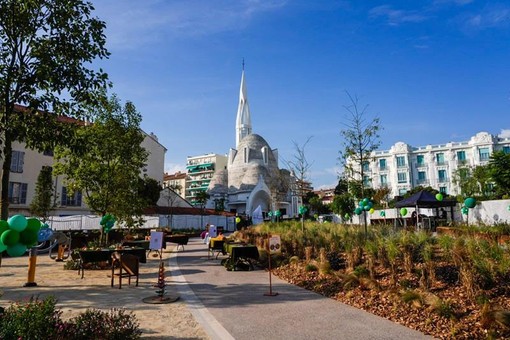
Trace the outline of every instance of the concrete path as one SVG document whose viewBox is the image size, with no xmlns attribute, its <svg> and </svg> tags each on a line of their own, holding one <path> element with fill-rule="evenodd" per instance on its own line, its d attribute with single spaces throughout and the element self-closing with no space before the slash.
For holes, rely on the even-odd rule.
<svg viewBox="0 0 510 340">
<path fill-rule="evenodd" d="M 175 285 L 182 299 L 186 301 L 192 313 L 212 339 L 390 339 L 432 339 L 423 334 L 385 319 L 287 283 L 272 275 L 272 292 L 278 292 L 278 296 L 264 296 L 269 290 L 269 273 L 263 270 L 230 272 L 220 264 L 221 254 L 218 260 L 208 259 L 206 245 L 199 239 L 191 239 L 185 250 L 173 254 L 170 260 L 170 285 Z"/>
</svg>

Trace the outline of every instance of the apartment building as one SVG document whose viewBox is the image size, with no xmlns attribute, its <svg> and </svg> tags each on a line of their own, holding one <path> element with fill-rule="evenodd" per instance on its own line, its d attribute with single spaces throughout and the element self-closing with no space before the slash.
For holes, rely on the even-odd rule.
<svg viewBox="0 0 510 340">
<path fill-rule="evenodd" d="M 9 193 L 9 215 L 22 214 L 30 217 L 29 207 L 35 195 L 35 190 L 38 176 L 42 167 L 47 166 L 51 167 L 54 163 L 53 154 L 51 151 L 41 153 L 25 147 L 25 143 L 13 142 L 12 148 L 13 150 L 10 170 Z M 57 208 L 53 211 L 53 215 L 60 216 L 79 215 L 92 213 L 86 205 L 83 199 L 83 194 L 78 191 L 71 195 L 65 187 L 63 175 L 54 177 L 55 196 Z M 159 143 L 157 137 L 152 134 L 145 134 L 145 138 L 141 145 L 149 152 L 147 166 L 141 171 L 145 174 L 161 183 L 163 182 L 165 147 Z M 0 159 L 0 166 L 4 163 Z"/>
<path fill-rule="evenodd" d="M 185 199 L 195 206 L 196 202 L 196 194 L 201 191 L 207 191 L 210 182 L 215 172 L 227 168 L 227 156 L 218 154 L 211 153 L 198 156 L 188 156 L 186 166 L 187 176 L 185 190 Z"/>
<path fill-rule="evenodd" d="M 163 187 L 166 188 L 170 188 L 176 193 L 183 198 L 185 198 L 185 196 L 187 185 L 187 174 L 179 171 L 178 172 L 171 174 L 165 173 L 163 177 Z"/>
<path fill-rule="evenodd" d="M 493 152 L 501 150 L 510 154 L 510 138 L 492 135 L 486 132 L 479 132 L 468 141 L 458 142 L 450 142 L 443 144 L 414 147 L 400 141 L 387 150 L 373 152 L 371 161 L 363 164 L 364 176 L 363 181 L 365 185 L 377 189 L 383 187 L 391 188 L 390 196 L 401 196 L 411 189 L 417 186 L 431 187 L 443 193 L 454 195 L 460 194 L 460 188 L 453 182 L 454 174 L 461 167 L 485 165 L 489 162 L 490 156 Z"/>
</svg>

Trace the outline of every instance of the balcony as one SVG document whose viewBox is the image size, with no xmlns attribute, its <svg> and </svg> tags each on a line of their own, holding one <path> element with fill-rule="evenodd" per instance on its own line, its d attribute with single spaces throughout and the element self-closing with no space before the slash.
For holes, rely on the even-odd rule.
<svg viewBox="0 0 510 340">
<path fill-rule="evenodd" d="M 428 179 L 418 179 L 416 182 L 417 185 L 422 185 L 427 184 L 429 183 Z"/>
<path fill-rule="evenodd" d="M 443 160 L 440 160 L 435 162 L 436 166 L 444 166 L 448 165 L 448 162 Z"/>
<path fill-rule="evenodd" d="M 442 178 L 438 178 L 438 183 L 444 183 L 448 182 L 448 179 L 443 177 Z"/>
<path fill-rule="evenodd" d="M 386 166 L 379 166 L 378 169 L 380 171 L 388 171 L 389 169 L 389 167 L 385 165 Z"/>
<path fill-rule="evenodd" d="M 415 168 L 427 168 L 427 164 L 423 162 L 417 162 L 419 163 L 415 163 Z"/>
<path fill-rule="evenodd" d="M 464 159 L 465 160 L 457 160 L 456 162 L 458 167 L 459 166 L 464 166 L 469 164 L 469 161 Z"/>
</svg>

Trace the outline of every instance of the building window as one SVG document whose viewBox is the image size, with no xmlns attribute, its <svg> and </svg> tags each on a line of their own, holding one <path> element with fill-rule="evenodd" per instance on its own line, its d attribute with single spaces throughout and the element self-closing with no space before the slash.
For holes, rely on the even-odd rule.
<svg viewBox="0 0 510 340">
<path fill-rule="evenodd" d="M 10 182 L 9 183 L 8 194 L 9 202 L 13 204 L 26 204 L 27 184 L 28 183 Z"/>
<path fill-rule="evenodd" d="M 363 172 L 368 172 L 370 170 L 369 165 L 370 165 L 369 162 L 365 161 L 364 161 L 362 165 L 362 168 Z"/>
<path fill-rule="evenodd" d="M 479 148 L 479 155 L 480 161 L 488 161 L 490 157 L 490 155 L 489 148 Z"/>
<path fill-rule="evenodd" d="M 446 182 L 446 170 L 438 170 L 438 176 L 439 182 Z"/>
<path fill-rule="evenodd" d="M 263 147 L 262 149 L 262 153 L 264 164 L 268 164 L 268 149 L 267 147 Z"/>
<path fill-rule="evenodd" d="M 365 187 L 370 185 L 370 177 L 368 176 L 363 176 L 363 184 Z"/>
<path fill-rule="evenodd" d="M 424 155 L 417 155 L 417 165 L 420 166 L 424 166 Z"/>
<path fill-rule="evenodd" d="M 12 154 L 10 171 L 14 173 L 23 173 L 24 157 L 25 152 L 17 151 L 12 151 Z"/>
<path fill-rule="evenodd" d="M 404 196 L 406 194 L 408 190 L 406 189 L 399 189 L 398 192 L 399 192 L 399 196 Z"/>
<path fill-rule="evenodd" d="M 420 184 L 425 182 L 426 180 L 426 172 L 424 171 L 419 171 L 418 174 L 418 183 L 420 183 Z"/>
<path fill-rule="evenodd" d="M 63 206 L 81 206 L 82 198 L 82 194 L 79 190 L 73 193 L 73 195 L 68 195 L 66 187 L 62 187 L 61 204 Z"/>
<path fill-rule="evenodd" d="M 397 163 L 397 167 L 405 167 L 406 165 L 405 161 L 405 157 L 403 156 L 398 156 L 396 157 Z"/>
<path fill-rule="evenodd" d="M 444 153 L 437 153 L 436 156 L 436 163 L 439 165 L 443 165 L 445 164 Z"/>
<path fill-rule="evenodd" d="M 407 174 L 403 172 L 399 172 L 397 175 L 398 181 L 398 183 L 406 183 L 407 181 Z"/>
<path fill-rule="evenodd" d="M 503 146 L 503 152 L 506 154 L 510 154 L 510 146 Z"/>
<path fill-rule="evenodd" d="M 380 176 L 380 182 L 381 186 L 387 186 L 388 182 L 387 181 L 387 175 L 385 174 L 381 175 Z"/>
<path fill-rule="evenodd" d="M 440 193 L 445 194 L 447 194 L 447 187 L 444 186 L 440 186 L 439 189 Z"/>
<path fill-rule="evenodd" d="M 379 169 L 382 170 L 386 170 L 387 168 L 387 166 L 386 159 L 379 159 Z"/>
<path fill-rule="evenodd" d="M 466 155 L 465 151 L 457 151 L 457 159 L 459 163 L 464 164 L 466 161 Z"/>
</svg>

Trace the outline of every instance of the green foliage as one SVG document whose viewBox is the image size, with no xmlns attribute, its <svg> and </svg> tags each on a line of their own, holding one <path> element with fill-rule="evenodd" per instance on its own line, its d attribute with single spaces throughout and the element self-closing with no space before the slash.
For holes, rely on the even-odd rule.
<svg viewBox="0 0 510 340">
<path fill-rule="evenodd" d="M 73 326 L 72 338 L 78 340 L 86 340 L 103 339 L 105 340 L 124 339 L 128 340 L 133 339 L 139 339 L 142 334 L 135 316 L 132 312 L 126 312 L 120 309 L 113 309 L 108 312 L 104 312 L 99 310 L 89 310 L 70 320 L 70 322 Z"/>
<path fill-rule="evenodd" d="M 52 149 L 56 144 L 67 143 L 72 137 L 68 130 L 75 124 L 58 122 L 57 117 L 63 115 L 80 119 L 85 117 L 82 107 L 83 103 L 93 104 L 98 96 L 97 90 L 107 87 L 107 76 L 102 70 L 96 71 L 90 67 L 94 60 L 105 58 L 109 55 L 105 47 L 105 23 L 92 16 L 93 7 L 91 3 L 80 0 L 70 2 L 66 0 L 51 0 L 31 1 L 5 0 L 0 2 L 0 130 L 3 134 L 0 157 L 4 159 L 3 166 L 2 183 L 9 183 L 12 148 L 12 141 L 24 142 L 28 148 L 40 151 Z M 1 193 L 1 219 L 8 219 L 8 185 L 3 185 Z M 20 111 L 16 104 L 26 105 L 26 110 Z M 50 109 L 54 114 L 47 113 Z"/>
<path fill-rule="evenodd" d="M 9 306 L 5 311 L 4 315 L 0 317 L 0 339 L 56 339 L 56 332 L 63 324 L 60 318 L 62 312 L 55 309 L 56 301 L 54 297 L 49 297 L 43 300 L 31 298 L 27 303 L 16 303 Z"/>
<path fill-rule="evenodd" d="M 352 215 L 355 208 L 355 202 L 352 196 L 348 193 L 346 193 L 339 195 L 335 195 L 333 201 L 331 205 L 332 210 L 337 214 L 338 214 L 343 217 L 347 214 Z"/>
<path fill-rule="evenodd" d="M 53 198 L 54 194 L 54 190 L 52 174 L 52 168 L 48 166 L 43 166 L 38 176 L 35 191 L 35 195 L 30 205 L 30 213 L 41 218 L 44 223 L 47 220 L 50 212 L 54 206 Z"/>
<path fill-rule="evenodd" d="M 139 192 L 140 174 L 147 161 L 148 153 L 141 145 L 144 139 L 143 133 L 140 129 L 141 116 L 131 102 L 126 102 L 123 106 L 115 95 L 105 100 L 100 107 L 90 107 L 90 112 L 96 114 L 97 118 L 93 124 L 81 127 L 77 131 L 75 148 L 58 147 L 55 151 L 55 173 L 66 175 L 65 184 L 72 190 L 83 190 L 87 204 L 93 211 L 102 216 L 109 213 L 115 216 L 119 222 L 124 222 L 129 226 L 139 224 L 144 209 L 147 205 L 147 200 Z"/>
<path fill-rule="evenodd" d="M 305 271 L 310 272 L 316 272 L 318 271 L 318 267 L 315 264 L 309 263 L 305 265 Z"/>
<path fill-rule="evenodd" d="M 42 300 L 31 298 L 28 302 L 11 304 L 0 318 L 0 339 L 46 339 L 53 340 L 74 339 L 78 340 L 97 339 L 105 340 L 126 339 L 139 339 L 141 335 L 138 322 L 134 314 L 123 310 L 114 309 L 108 312 L 91 309 L 66 322 L 61 320 L 62 311 L 56 309 L 56 299 L 50 296 Z"/>
<path fill-rule="evenodd" d="M 489 172 L 492 180 L 495 184 L 495 188 L 498 195 L 501 196 L 510 194 L 510 154 L 506 154 L 502 151 L 496 151 L 491 155 L 489 165 Z"/>
</svg>

